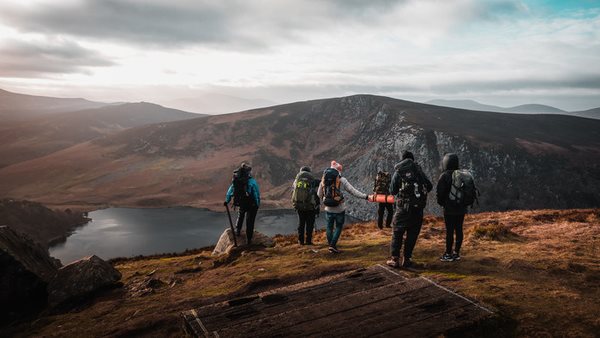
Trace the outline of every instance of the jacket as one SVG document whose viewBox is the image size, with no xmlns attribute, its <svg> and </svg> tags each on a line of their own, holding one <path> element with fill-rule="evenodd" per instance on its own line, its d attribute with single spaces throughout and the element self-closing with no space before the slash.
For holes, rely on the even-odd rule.
<svg viewBox="0 0 600 338">
<path fill-rule="evenodd" d="M 361 192 L 352 186 L 345 177 L 341 177 L 340 181 L 341 189 L 342 189 L 348 192 L 352 195 L 358 198 L 365 199 L 367 198 L 367 194 Z M 345 211 L 345 204 L 343 200 L 339 205 L 335 207 L 331 207 L 325 206 L 324 209 L 326 212 L 333 213 L 341 213 Z M 322 200 L 324 196 L 324 190 L 323 181 L 319 184 L 318 193 L 318 198 Z"/>
<path fill-rule="evenodd" d="M 437 203 L 444 208 L 444 215 L 463 215 L 467 213 L 467 207 L 452 205 L 449 201 L 449 196 L 452 184 L 452 175 L 454 171 L 459 169 L 459 160 L 457 154 L 451 153 L 444 156 L 442 164 L 443 171 L 438 180 L 436 191 Z"/>
<path fill-rule="evenodd" d="M 252 197 L 256 207 L 260 207 L 260 193 L 259 186 L 257 182 L 253 177 L 249 177 L 247 187 L 247 191 L 251 197 Z M 229 203 L 231 200 L 234 194 L 234 189 L 233 182 L 229 187 L 226 196 L 225 202 Z"/>
</svg>

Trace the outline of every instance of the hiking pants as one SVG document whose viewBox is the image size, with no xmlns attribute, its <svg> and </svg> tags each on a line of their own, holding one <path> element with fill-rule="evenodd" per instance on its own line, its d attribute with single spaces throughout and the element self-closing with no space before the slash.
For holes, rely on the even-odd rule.
<svg viewBox="0 0 600 338">
<path fill-rule="evenodd" d="M 341 234 L 345 220 L 345 212 L 338 213 L 334 213 L 326 212 L 326 221 L 327 225 L 326 230 L 326 235 L 329 246 L 337 247 L 337 243 Z M 335 224 L 335 231 L 334 228 L 334 222 Z"/>
<path fill-rule="evenodd" d="M 463 225 L 465 214 L 457 215 L 449 215 L 445 214 L 444 217 L 446 229 L 446 253 L 452 254 L 452 250 L 454 238 L 454 233 L 456 233 L 456 239 L 454 251 L 457 253 L 460 253 L 460 251 L 463 239 Z"/>
<path fill-rule="evenodd" d="M 297 210 L 298 215 L 299 223 L 297 230 L 298 230 L 298 239 L 300 243 L 305 244 L 305 231 L 306 233 L 306 243 L 312 243 L 312 238 L 315 221 L 315 217 L 316 215 L 314 210 Z"/>
<path fill-rule="evenodd" d="M 378 217 L 377 224 L 379 229 L 383 229 L 383 219 L 385 211 L 387 210 L 386 225 L 389 228 L 391 225 L 394 213 L 394 204 L 390 203 L 378 203 Z"/>
<path fill-rule="evenodd" d="M 240 207 L 236 224 L 236 228 L 237 232 L 241 231 L 244 220 L 246 217 L 246 234 L 248 243 L 250 243 L 253 236 L 254 226 L 256 215 L 257 215 L 258 207 L 252 206 L 254 207 L 250 207 L 244 208 Z"/>
<path fill-rule="evenodd" d="M 404 248 L 404 258 L 410 259 L 420 233 L 423 221 L 423 209 L 411 209 L 409 215 L 402 217 L 397 213 L 395 223 L 393 229 L 392 241 L 390 250 L 393 257 L 399 257 L 403 242 L 404 233 L 406 233 L 406 242 Z"/>
</svg>

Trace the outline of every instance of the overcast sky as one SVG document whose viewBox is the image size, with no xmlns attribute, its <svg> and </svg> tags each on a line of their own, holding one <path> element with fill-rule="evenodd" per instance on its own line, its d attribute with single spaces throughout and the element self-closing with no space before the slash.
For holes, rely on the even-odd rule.
<svg viewBox="0 0 600 338">
<path fill-rule="evenodd" d="M 364 93 L 378 94 L 417 101 L 433 99 L 474 99 L 483 103 L 508 106 L 526 103 L 549 104 L 565 110 L 582 110 L 600 106 L 600 1 L 500 0 L 212 0 L 28 0 L 1 0 L 0 5 L 0 88 L 37 95 L 80 97 L 102 101 L 146 101 L 166 103 L 182 98 L 196 97 L 209 92 L 281 103 L 300 100 Z"/>
</svg>

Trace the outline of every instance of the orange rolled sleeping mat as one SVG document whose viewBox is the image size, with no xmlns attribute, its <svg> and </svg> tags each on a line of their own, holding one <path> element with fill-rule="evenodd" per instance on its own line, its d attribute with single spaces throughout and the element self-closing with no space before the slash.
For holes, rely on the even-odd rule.
<svg viewBox="0 0 600 338">
<path fill-rule="evenodd" d="M 381 194 L 373 194 L 368 196 L 368 201 L 378 203 L 394 203 L 394 197 L 393 195 Z"/>
</svg>

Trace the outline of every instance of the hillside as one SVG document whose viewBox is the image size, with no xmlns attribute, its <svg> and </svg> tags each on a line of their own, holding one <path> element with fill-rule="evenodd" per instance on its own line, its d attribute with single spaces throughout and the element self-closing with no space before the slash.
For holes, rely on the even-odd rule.
<svg viewBox="0 0 600 338">
<path fill-rule="evenodd" d="M 598 319 L 600 288 L 600 268 L 598 264 L 600 229 L 600 209 L 588 210 L 546 210 L 475 214 L 467 216 L 465 227 L 465 239 L 460 262 L 444 263 L 437 260 L 443 249 L 444 238 L 443 221 L 439 218 L 427 216 L 413 256 L 419 267 L 405 272 L 417 276 L 424 276 L 483 304 L 501 315 L 495 326 L 484 328 L 485 336 L 503 337 L 526 336 L 560 336 L 595 337 L 600 327 Z M 318 232 L 314 247 L 296 245 L 293 236 L 275 236 L 275 248 L 254 247 L 225 258 L 214 258 L 208 249 L 173 255 L 114 260 L 113 264 L 123 275 L 123 287 L 104 292 L 63 313 L 45 313 L 37 320 L 0 329 L 0 335 L 63 337 L 102 336 L 128 336 L 145 335 L 178 337 L 182 335 L 180 312 L 191 308 L 355 269 L 383 263 L 388 254 L 391 231 L 379 231 L 373 222 L 347 226 L 340 241 L 341 255 L 327 254 L 323 229 Z"/>
<path fill-rule="evenodd" d="M 262 190 L 265 207 L 288 207 L 290 182 L 302 165 L 311 165 L 318 173 L 334 158 L 345 166 L 344 175 L 361 190 L 370 191 L 376 171 L 381 168 L 391 171 L 404 149 L 411 149 L 432 181 L 440 175 L 440 160 L 446 152 L 459 151 L 463 166 L 473 169 L 481 191 L 480 210 L 498 210 L 547 207 L 554 208 L 592 207 L 600 205 L 600 169 L 600 121 L 557 115 L 525 115 L 470 111 L 422 104 L 371 95 L 357 95 L 349 97 L 301 102 L 244 112 L 138 127 L 69 148 L 46 156 L 0 169 L 0 195 L 31 199 L 52 204 L 106 204 L 128 206 L 152 206 L 189 205 L 218 208 L 231 178 L 231 171 L 243 160 L 251 161 Z M 369 217 L 373 210 L 366 202 L 349 198 L 349 213 L 359 217 Z M 431 203 L 430 212 L 436 212 L 435 203 Z"/>
<path fill-rule="evenodd" d="M 596 108 L 590 109 L 589 110 L 573 112 L 572 114 L 578 116 L 585 117 L 589 118 L 600 119 L 600 107 Z"/>
<path fill-rule="evenodd" d="M 90 220 L 81 213 L 80 211 L 68 209 L 64 210 L 51 210 L 40 204 L 35 202 L 0 199 L 0 225 L 6 225 L 18 232 L 26 235 L 42 245 L 45 249 L 52 241 L 57 241 L 64 240 L 65 236 L 76 227 L 86 223 Z"/>
<path fill-rule="evenodd" d="M 20 120 L 57 113 L 102 107 L 108 105 L 105 103 L 95 102 L 79 98 L 60 98 L 30 95 L 15 93 L 0 89 L 0 118 L 3 122 L 15 120 Z"/>
<path fill-rule="evenodd" d="M 12 164 L 46 155 L 73 145 L 129 128 L 148 124 L 181 120 L 200 117 L 201 115 L 164 107 L 151 103 L 141 102 L 105 106 L 98 108 L 46 115 L 21 121 L 5 122 L 0 126 L 0 168 Z"/>
</svg>

